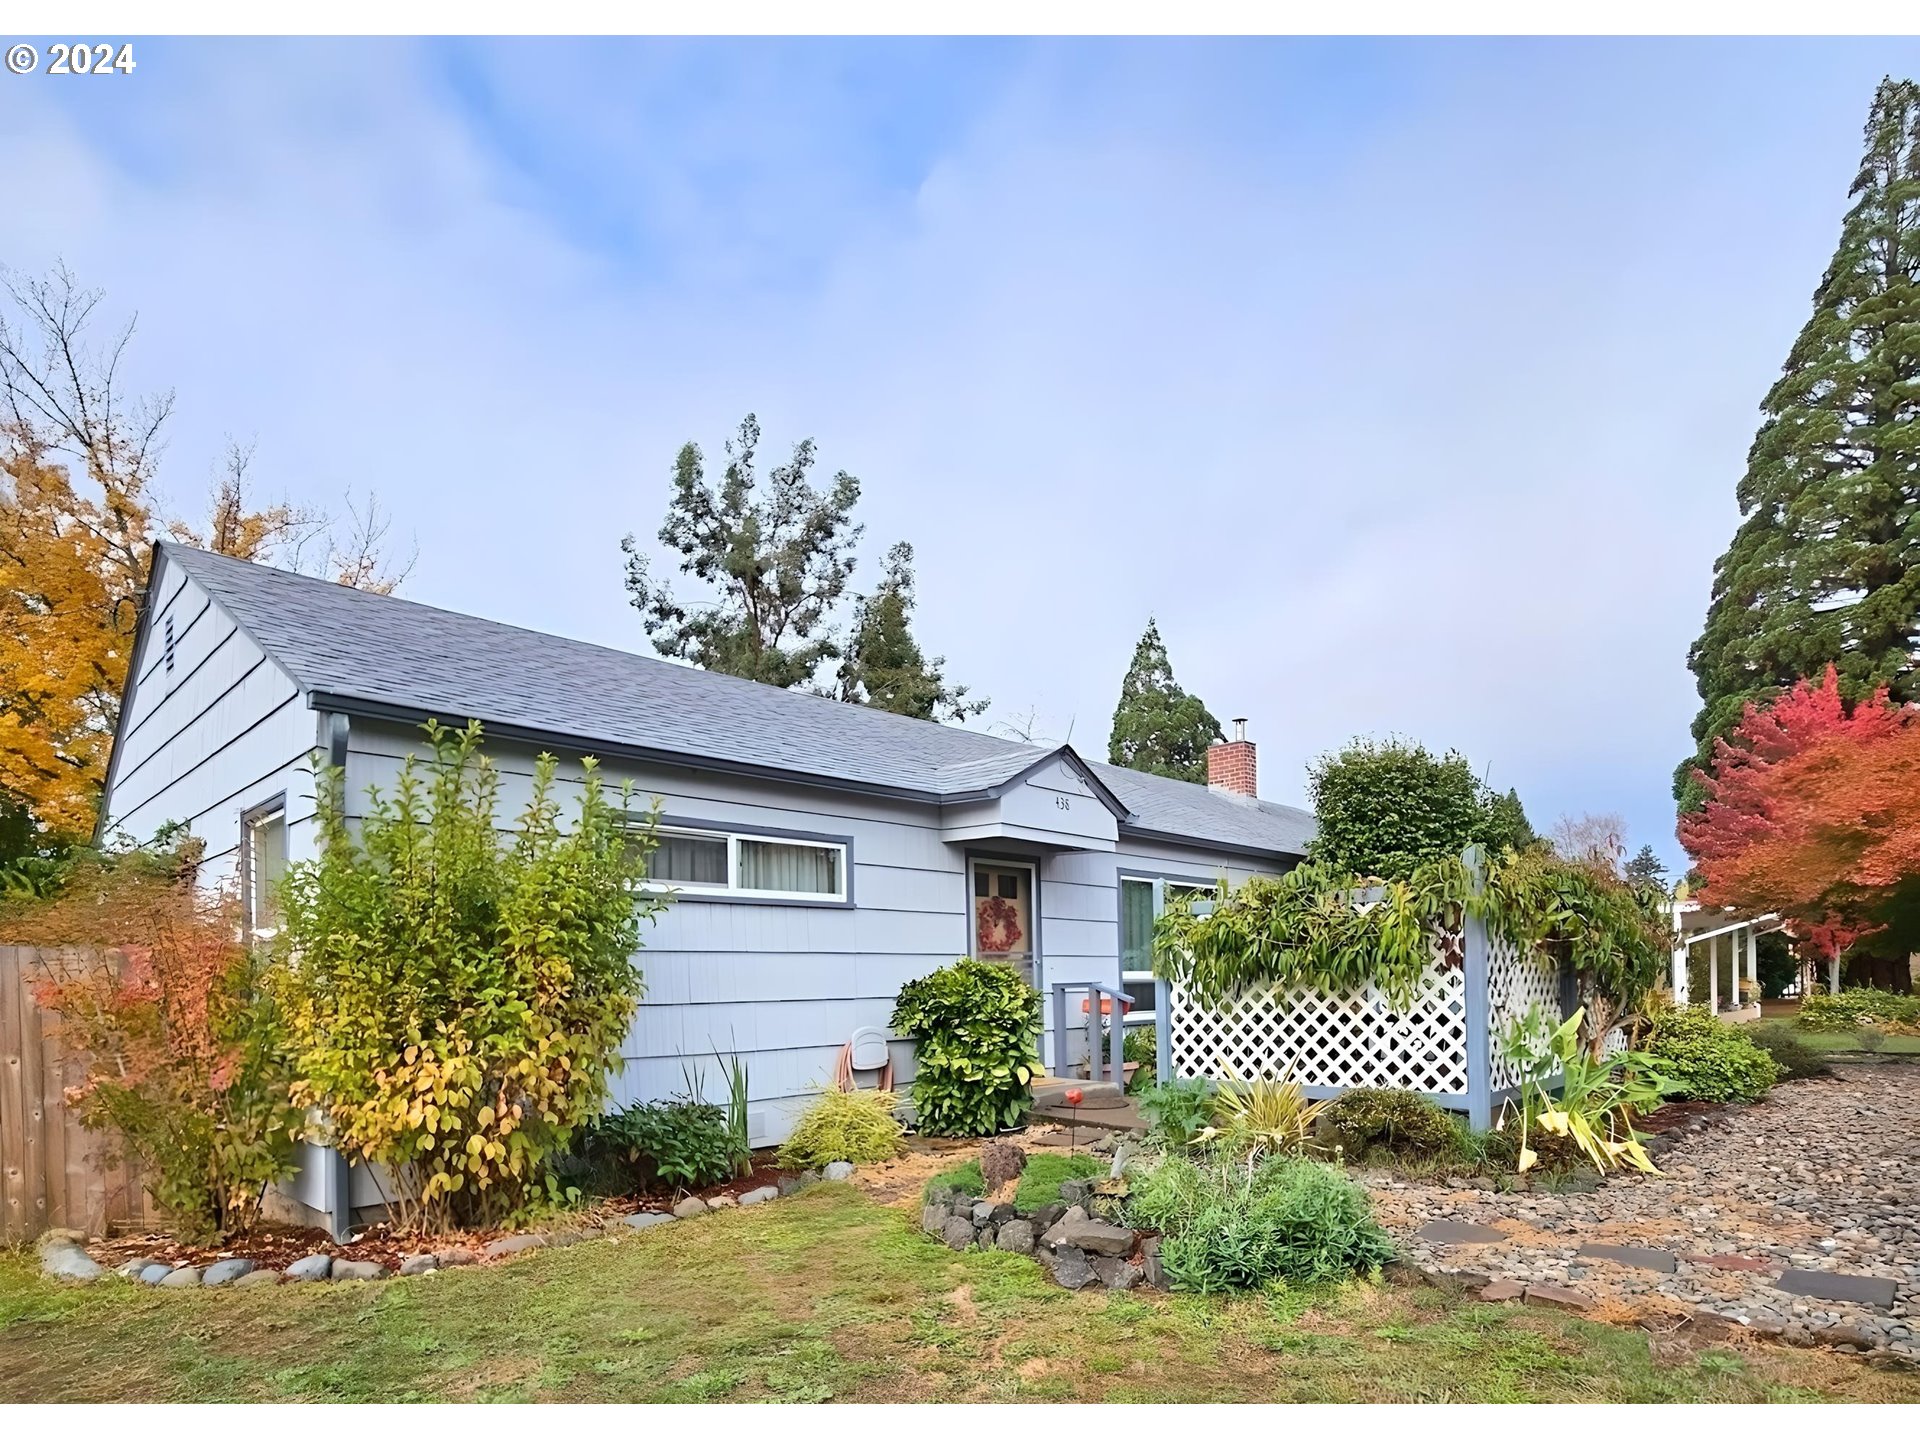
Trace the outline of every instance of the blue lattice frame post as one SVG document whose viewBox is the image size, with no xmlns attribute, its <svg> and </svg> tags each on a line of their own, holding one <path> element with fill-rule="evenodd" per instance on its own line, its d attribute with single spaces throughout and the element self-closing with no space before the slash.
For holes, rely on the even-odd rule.
<svg viewBox="0 0 1920 1440">
<path fill-rule="evenodd" d="M 1164 1085 L 1173 1079 L 1171 1031 L 1171 984 L 1155 965 L 1156 1083 Z M 1156 931 L 1165 906 L 1166 884 L 1164 877 L 1152 880 L 1152 913 Z"/>
<path fill-rule="evenodd" d="M 1490 1008 L 1490 949 L 1485 920 L 1469 912 L 1462 916 L 1463 961 L 1465 1000 L 1467 1083 L 1467 1117 L 1470 1125 L 1477 1131 L 1490 1130 L 1493 1120 L 1493 1101 Z M 1471 894 L 1480 895 L 1486 883 L 1486 859 L 1483 847 L 1474 844 L 1463 852 Z"/>
</svg>

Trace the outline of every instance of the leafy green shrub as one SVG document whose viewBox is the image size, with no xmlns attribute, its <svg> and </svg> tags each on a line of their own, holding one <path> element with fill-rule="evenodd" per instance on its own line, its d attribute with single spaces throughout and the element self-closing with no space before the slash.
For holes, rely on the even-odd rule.
<svg viewBox="0 0 1920 1440">
<path fill-rule="evenodd" d="M 1021 1211 L 1032 1211 L 1060 1200 L 1059 1187 L 1065 1180 L 1094 1178 L 1107 1172 L 1107 1165 L 1096 1157 L 1080 1154 L 1043 1153 L 1030 1155 L 1015 1190 L 1014 1203 Z M 924 1195 L 929 1198 L 944 1192 L 955 1192 L 972 1196 L 985 1195 L 985 1183 L 979 1160 L 973 1159 L 933 1177 L 924 1188 Z"/>
<path fill-rule="evenodd" d="M 1873 1025 L 1920 1026 L 1920 996 L 1909 996 L 1863 987 L 1845 989 L 1838 995 L 1822 993 L 1809 994 L 1801 1002 L 1796 1023 L 1805 1028 L 1820 1031 L 1840 1031 Z"/>
<path fill-rule="evenodd" d="M 1138 1095 L 1138 1107 L 1153 1136 L 1172 1146 L 1183 1147 L 1189 1145 L 1213 1121 L 1213 1089 L 1205 1079 L 1189 1076 L 1153 1086 Z"/>
<path fill-rule="evenodd" d="M 1157 1078 L 1157 1028 L 1152 1025 L 1138 1025 L 1126 1028 L 1123 1037 L 1123 1062 L 1137 1064 L 1139 1068 L 1134 1073 L 1127 1087 L 1130 1092 L 1139 1093 L 1155 1083 Z"/>
<path fill-rule="evenodd" d="M 636 1104 L 602 1117 L 589 1130 L 588 1150 L 626 1163 L 644 1188 L 656 1184 L 679 1189 L 695 1189 L 729 1180 L 737 1173 L 737 1150 L 727 1114 L 722 1107 L 697 1099 L 682 1097 L 667 1101 Z"/>
<path fill-rule="evenodd" d="M 902 987 L 891 1020 L 894 1030 L 916 1041 L 915 1073 L 912 1089 L 917 1127 L 926 1135 L 988 1136 L 1021 1123 L 1031 1106 L 1030 1082 L 1040 1063 L 1035 1041 L 1040 1027 L 1040 996 L 1012 967 L 964 957 L 952 964 Z"/>
<path fill-rule="evenodd" d="M 1324 1116 L 1328 1129 L 1351 1158 L 1376 1148 L 1401 1155 L 1438 1155 L 1456 1150 L 1458 1133 L 1453 1119 L 1430 1100 L 1407 1090 L 1365 1088 L 1349 1090 L 1334 1101 Z"/>
<path fill-rule="evenodd" d="M 530 800 L 515 825 L 503 826 L 497 813 L 499 773 L 480 753 L 479 725 L 457 732 L 429 724 L 430 759 L 408 758 L 391 793 L 371 792 L 363 819 L 347 823 L 338 768 L 318 768 L 320 857 L 289 866 L 274 960 L 295 1058 L 295 1100 L 327 1112 L 337 1146 L 356 1159 L 383 1165 L 394 1178 L 403 1223 L 432 1229 L 505 1221 L 554 1197 L 552 1165 L 607 1102 L 610 1075 L 644 988 L 635 959 L 641 924 L 662 902 L 631 887 L 652 840 L 651 823 L 635 828 L 602 790 L 593 760 L 586 760 L 571 824 L 563 824 L 552 755 L 536 761 Z"/>
<path fill-rule="evenodd" d="M 1773 1059 L 1782 1079 L 1795 1080 L 1810 1078 L 1829 1073 L 1829 1064 L 1824 1056 L 1797 1038 L 1788 1024 L 1769 1022 L 1749 1027 L 1748 1032 L 1751 1039 Z"/>
<path fill-rule="evenodd" d="M 1258 1288 L 1275 1280 L 1313 1282 L 1372 1272 L 1393 1255 L 1389 1235 L 1374 1221 L 1367 1193 L 1334 1167 L 1295 1157 L 1271 1157 L 1253 1166 L 1169 1154 L 1133 1180 L 1127 1210 L 1130 1223 L 1161 1232 L 1160 1259 L 1176 1288 L 1201 1292 Z"/>
<path fill-rule="evenodd" d="M 1702 1008 L 1673 1007 L 1656 1016 L 1646 1047 L 1672 1085 L 1667 1098 L 1722 1102 L 1752 1102 L 1762 1097 L 1780 1074 L 1772 1058 L 1740 1027 L 1723 1024 Z"/>
<path fill-rule="evenodd" d="M 1503 796 L 1489 789 L 1461 754 L 1434 755 L 1423 746 L 1391 738 L 1383 742 L 1357 737 L 1338 753 L 1321 757 L 1309 767 L 1309 791 L 1318 829 L 1309 849 L 1309 860 L 1350 875 L 1403 879 L 1425 864 L 1457 857 L 1469 844 L 1482 843 L 1496 857 L 1505 849 L 1525 850 L 1536 838 L 1514 791 Z"/>
<path fill-rule="evenodd" d="M 877 1163 L 895 1157 L 902 1149 L 902 1128 L 893 1112 L 898 1099 L 891 1091 L 826 1089 L 810 1104 L 777 1154 L 781 1165 L 796 1169 L 812 1169 L 840 1160 L 857 1165 Z"/>
</svg>

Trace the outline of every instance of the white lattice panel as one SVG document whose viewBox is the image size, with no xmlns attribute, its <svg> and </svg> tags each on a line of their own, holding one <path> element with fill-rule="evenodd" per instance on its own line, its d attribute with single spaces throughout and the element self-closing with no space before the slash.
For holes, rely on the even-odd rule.
<svg viewBox="0 0 1920 1440">
<path fill-rule="evenodd" d="M 1559 970 L 1551 956 L 1539 951 L 1524 951 L 1496 931 L 1488 936 L 1489 1030 L 1491 1085 L 1496 1092 L 1519 1084 L 1519 1070 L 1506 1060 L 1504 1041 L 1512 1025 L 1523 1021 L 1533 1007 L 1539 1008 L 1541 1039 L 1564 1018 L 1561 1011 Z"/>
<path fill-rule="evenodd" d="M 1171 1064 L 1175 1075 L 1249 1079 L 1288 1077 L 1304 1086 L 1397 1088 L 1439 1094 L 1467 1093 L 1465 990 L 1461 969 L 1437 964 L 1426 970 L 1420 989 L 1406 1007 L 1396 1007 L 1372 984 L 1336 994 L 1302 987 L 1248 991 L 1216 1009 L 1204 1007 L 1173 986 L 1168 1021 Z"/>
<path fill-rule="evenodd" d="M 1609 1030 L 1603 1041 L 1603 1055 L 1612 1056 L 1624 1053 L 1630 1048 L 1627 1033 L 1623 1028 L 1617 1026 Z"/>
</svg>

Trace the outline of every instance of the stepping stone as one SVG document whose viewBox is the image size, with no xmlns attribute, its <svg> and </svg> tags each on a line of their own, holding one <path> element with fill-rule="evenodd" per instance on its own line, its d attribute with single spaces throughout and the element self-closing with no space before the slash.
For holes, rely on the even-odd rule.
<svg viewBox="0 0 1920 1440">
<path fill-rule="evenodd" d="M 1608 1260 L 1627 1267 L 1674 1274 L 1677 1267 L 1676 1257 L 1670 1252 L 1648 1247 L 1591 1243 L 1581 1246 L 1577 1252 L 1580 1257 Z"/>
<path fill-rule="evenodd" d="M 1493 1280 L 1479 1291 L 1479 1299 L 1486 1302 L 1497 1302 L 1516 1301 L 1523 1298 L 1527 1287 L 1520 1282 L 1507 1279 Z"/>
<path fill-rule="evenodd" d="M 1436 1220 L 1428 1222 L 1415 1231 L 1415 1237 L 1439 1245 L 1464 1245 L 1502 1243 L 1510 1238 L 1505 1232 L 1486 1225 L 1447 1220 Z"/>
<path fill-rule="evenodd" d="M 1832 1301 L 1863 1304 L 1885 1309 L 1891 1308 L 1896 1299 L 1896 1281 L 1890 1278 L 1789 1268 L 1775 1281 L 1775 1287 L 1783 1291 Z"/>
</svg>

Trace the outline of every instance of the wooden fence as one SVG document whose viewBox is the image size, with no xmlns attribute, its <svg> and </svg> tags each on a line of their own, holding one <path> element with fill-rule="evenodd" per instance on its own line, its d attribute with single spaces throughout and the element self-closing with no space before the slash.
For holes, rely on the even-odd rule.
<svg viewBox="0 0 1920 1440">
<path fill-rule="evenodd" d="M 60 1048 L 57 1019 L 40 1010 L 32 991 L 46 977 L 68 975 L 106 963 L 97 952 L 0 945 L 0 1242 L 24 1243 L 48 1228 L 71 1228 L 104 1235 L 110 1228 L 152 1225 L 158 1218 L 134 1165 L 121 1158 L 115 1136 L 84 1129 L 65 1103 L 64 1089 L 82 1079 L 79 1068 Z"/>
</svg>

